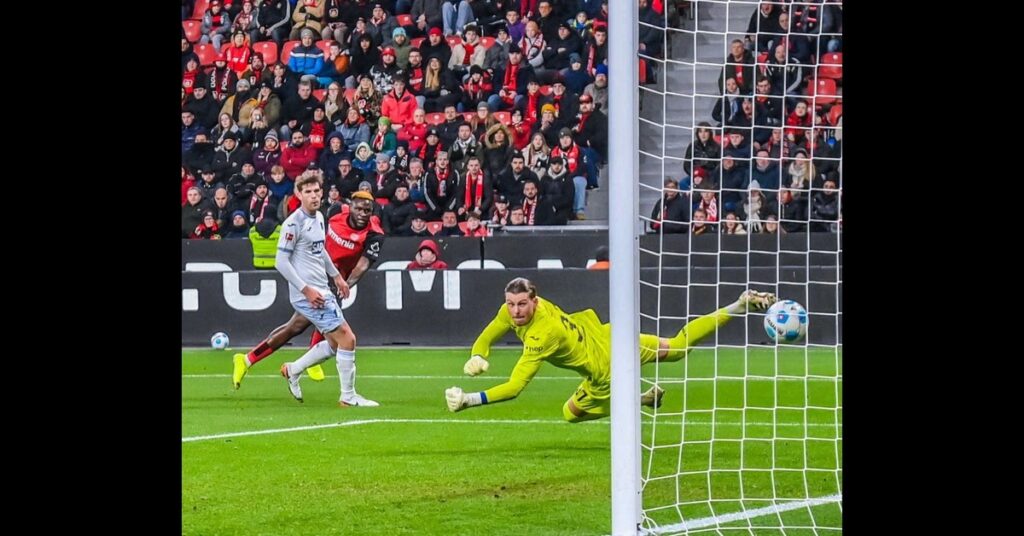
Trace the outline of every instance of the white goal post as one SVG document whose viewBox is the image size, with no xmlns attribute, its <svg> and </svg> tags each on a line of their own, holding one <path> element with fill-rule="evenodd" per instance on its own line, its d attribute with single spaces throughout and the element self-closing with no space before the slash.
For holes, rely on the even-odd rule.
<svg viewBox="0 0 1024 536">
<path fill-rule="evenodd" d="M 841 0 L 694 0 L 670 23 L 667 8 L 658 25 L 639 20 L 637 0 L 609 1 L 608 53 L 609 75 L 609 214 L 611 358 L 611 535 L 618 536 L 689 534 L 756 533 L 760 529 L 830 534 L 842 533 L 842 340 L 841 25 L 825 19 L 841 13 Z M 733 122 L 712 118 L 712 106 L 723 105 L 714 115 L 721 116 L 733 103 L 724 90 L 726 74 L 742 69 L 726 60 L 739 39 L 754 59 L 749 89 L 772 72 L 798 66 L 802 85 L 787 80 L 778 94 L 773 80 L 771 96 L 782 102 L 781 123 L 762 124 L 756 90 L 736 95 L 736 107 L 745 98 L 756 111 L 745 132 L 799 130 L 794 142 L 761 141 L 757 147 L 774 146 L 769 158 L 779 167 L 780 184 L 760 190 L 750 186 L 758 151 L 723 165 L 725 151 L 706 159 L 717 174 L 710 183 L 695 184 L 688 152 L 701 122 L 707 121 L 725 149 Z M 639 365 L 639 333 L 671 337 L 685 322 L 729 304 L 745 289 L 767 291 L 805 306 L 810 321 L 807 337 L 794 346 L 770 342 L 763 327 L 764 313 L 751 312 L 720 327 L 681 362 Z M 689 198 L 683 234 L 670 235 L 651 210 L 670 191 L 664 179 L 682 181 L 677 191 Z M 697 238 L 690 227 L 703 191 L 710 190 L 717 227 Z M 790 18 L 786 27 L 763 32 L 758 10 L 767 2 Z M 664 408 L 640 407 L 640 393 L 655 383 L 666 390 Z M 646 53 L 637 47 L 644 29 L 661 31 L 661 52 Z M 743 237 L 727 236 L 718 228 L 730 211 L 748 231 Z M 721 179 L 731 165 L 746 166 L 747 180 L 740 189 Z M 787 123 L 788 116 L 802 102 L 813 120 L 809 125 Z M 821 209 L 822 196 L 835 196 L 835 217 Z M 794 178 L 793 164 L 809 166 L 806 184 Z M 640 61 L 646 62 L 655 81 L 641 84 Z M 806 205 L 802 218 L 794 208 L 798 199 Z M 781 39 L 783 60 L 772 58 Z M 758 208 L 771 202 L 773 209 L 758 214 Z M 757 39 L 769 35 L 767 50 Z"/>
</svg>

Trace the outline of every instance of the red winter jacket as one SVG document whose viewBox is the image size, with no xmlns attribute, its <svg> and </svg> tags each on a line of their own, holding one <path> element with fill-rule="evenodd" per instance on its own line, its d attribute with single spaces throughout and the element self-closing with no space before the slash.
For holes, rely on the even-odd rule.
<svg viewBox="0 0 1024 536">
<path fill-rule="evenodd" d="M 282 149 L 279 163 L 284 169 L 287 176 L 295 179 L 305 171 L 309 163 L 317 160 L 317 150 L 308 143 L 304 143 L 301 148 L 297 148 L 289 146 Z"/>
</svg>

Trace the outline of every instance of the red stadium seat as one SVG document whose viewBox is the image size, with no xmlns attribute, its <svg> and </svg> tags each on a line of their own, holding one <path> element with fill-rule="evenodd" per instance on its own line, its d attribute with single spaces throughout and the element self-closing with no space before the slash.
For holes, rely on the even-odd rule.
<svg viewBox="0 0 1024 536">
<path fill-rule="evenodd" d="M 463 116 L 465 121 L 468 122 L 472 120 L 472 119 L 476 114 L 476 112 L 463 112 Z"/>
<path fill-rule="evenodd" d="M 329 44 L 334 40 L 320 40 L 316 42 L 316 46 L 324 52 L 325 58 L 329 57 L 330 49 Z"/>
<path fill-rule="evenodd" d="M 539 89 L 539 93 L 546 96 L 551 94 L 553 88 L 549 85 L 541 85 Z"/>
<path fill-rule="evenodd" d="M 460 37 L 453 35 L 446 37 L 446 39 L 450 47 L 453 48 L 462 42 L 462 40 Z"/>
<path fill-rule="evenodd" d="M 443 226 L 443 223 L 439 221 L 426 222 L 426 228 L 430 231 L 432 235 L 436 235 L 440 231 Z"/>
<path fill-rule="evenodd" d="M 209 66 L 213 64 L 218 54 L 217 53 L 215 48 L 212 44 L 209 43 L 205 44 L 199 44 L 194 46 L 193 50 L 199 58 L 201 66 Z"/>
<path fill-rule="evenodd" d="M 422 37 L 417 37 L 410 40 L 410 43 L 413 48 L 419 48 L 421 44 L 424 40 L 426 38 Z"/>
<path fill-rule="evenodd" d="M 495 118 L 495 119 L 499 121 L 506 126 L 510 124 L 511 120 L 511 113 L 506 111 L 501 111 L 499 112 L 495 112 L 492 114 Z"/>
<path fill-rule="evenodd" d="M 324 97 L 326 93 L 326 89 L 317 89 L 312 92 L 313 97 L 317 100 L 321 102 L 323 102 Z"/>
<path fill-rule="evenodd" d="M 441 124 L 445 119 L 444 113 L 439 112 L 435 112 L 426 114 L 426 121 L 428 124 L 435 125 Z"/>
<path fill-rule="evenodd" d="M 814 83 L 808 85 L 808 93 L 813 93 L 815 106 L 832 103 L 837 100 L 835 97 L 837 93 L 836 82 L 832 79 L 819 79 Z"/>
<path fill-rule="evenodd" d="M 820 59 L 819 64 L 826 65 L 842 65 L 843 61 L 843 52 L 829 52 L 822 55 Z"/>
<path fill-rule="evenodd" d="M 722 145 L 722 135 L 716 134 L 713 137 L 714 141 L 720 146 Z"/>
<path fill-rule="evenodd" d="M 833 79 L 838 80 L 842 79 L 842 52 L 835 52 L 823 54 L 819 63 L 818 74 L 819 78 Z"/>
<path fill-rule="evenodd" d="M 186 20 L 181 22 L 185 31 L 186 39 L 191 43 L 197 43 L 201 37 L 201 21 L 191 20 Z"/>
<path fill-rule="evenodd" d="M 468 228 L 468 222 L 466 221 L 461 221 L 463 222 L 459 222 L 458 226 L 461 232 L 464 234 L 467 232 Z"/>
<path fill-rule="evenodd" d="M 346 88 L 344 92 L 345 97 L 347 101 L 352 105 L 353 101 L 356 91 L 357 90 L 353 88 L 351 89 Z"/>
<path fill-rule="evenodd" d="M 415 25 L 415 22 L 413 18 L 410 14 L 403 14 L 397 15 L 395 17 L 398 25 L 404 27 L 410 27 Z"/>
<path fill-rule="evenodd" d="M 276 63 L 278 59 L 278 49 L 277 44 L 271 40 L 269 41 L 264 41 L 253 44 L 253 52 L 260 52 L 263 56 L 264 64 L 270 66 Z"/>
<path fill-rule="evenodd" d="M 481 44 L 485 49 L 489 49 L 493 45 L 495 41 L 495 37 L 491 37 L 487 36 L 489 37 L 482 37 L 480 40 Z"/>
<path fill-rule="evenodd" d="M 841 101 L 840 103 L 834 104 L 829 111 L 827 118 L 828 123 L 833 126 L 836 126 L 843 113 Z"/>
<path fill-rule="evenodd" d="M 205 12 L 209 7 L 209 0 L 196 0 L 193 8 L 192 18 L 201 20 Z"/>
<path fill-rule="evenodd" d="M 281 52 L 280 57 L 281 62 L 287 65 L 289 60 L 292 49 L 301 44 L 301 41 L 289 41 L 284 44 Z"/>
</svg>

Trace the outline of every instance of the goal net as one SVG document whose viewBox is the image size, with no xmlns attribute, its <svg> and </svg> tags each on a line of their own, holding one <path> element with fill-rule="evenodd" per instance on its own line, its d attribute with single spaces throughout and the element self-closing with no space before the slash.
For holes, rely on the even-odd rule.
<svg viewBox="0 0 1024 536">
<path fill-rule="evenodd" d="M 653 3 L 641 0 L 636 35 L 639 42 L 637 202 L 638 263 L 639 331 L 672 338 L 684 323 L 732 303 L 746 289 L 766 291 L 807 308 L 808 334 L 796 344 L 780 344 L 768 338 L 762 312 L 750 312 L 719 327 L 679 362 L 648 364 L 639 371 L 638 394 L 656 385 L 666 391 L 661 408 L 639 408 L 639 497 L 636 524 L 638 534 L 834 534 L 842 532 L 842 345 L 841 320 L 842 61 L 841 2 L 712 0 Z"/>
</svg>

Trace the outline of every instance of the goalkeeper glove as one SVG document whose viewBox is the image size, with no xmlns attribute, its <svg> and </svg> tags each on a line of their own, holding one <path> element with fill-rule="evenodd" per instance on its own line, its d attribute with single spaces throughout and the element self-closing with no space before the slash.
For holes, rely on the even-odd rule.
<svg viewBox="0 0 1024 536">
<path fill-rule="evenodd" d="M 464 364 L 464 373 L 470 376 L 476 376 L 488 370 L 489 366 L 489 362 L 479 355 L 474 355 Z"/>
<path fill-rule="evenodd" d="M 478 392 L 470 393 L 464 393 L 461 388 L 453 386 L 445 391 L 447 406 L 449 411 L 453 412 L 457 412 L 467 408 L 467 407 L 481 405 L 483 401 L 482 393 Z"/>
<path fill-rule="evenodd" d="M 466 404 L 465 395 L 462 389 L 457 387 L 446 389 L 445 393 L 448 410 L 452 412 L 457 412 L 466 408 Z"/>
</svg>

